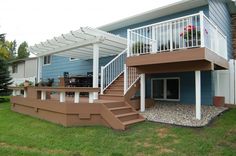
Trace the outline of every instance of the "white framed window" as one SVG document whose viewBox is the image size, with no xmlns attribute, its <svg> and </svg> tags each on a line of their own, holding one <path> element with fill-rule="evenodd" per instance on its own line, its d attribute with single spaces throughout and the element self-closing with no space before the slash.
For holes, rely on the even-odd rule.
<svg viewBox="0 0 236 156">
<path fill-rule="evenodd" d="M 12 67 L 12 73 L 17 73 L 18 71 L 18 65 L 17 64 L 13 64 Z"/>
<path fill-rule="evenodd" d="M 180 101 L 180 78 L 178 77 L 173 77 L 169 78 L 153 78 L 151 81 L 151 97 L 156 100 L 161 100 L 176 101 Z"/>
<path fill-rule="evenodd" d="M 51 63 L 51 55 L 48 55 L 43 57 L 44 61 L 43 59 L 43 65 L 50 65 Z"/>
<path fill-rule="evenodd" d="M 76 58 L 70 57 L 69 60 L 71 61 L 75 61 L 79 59 L 77 58 Z"/>
</svg>

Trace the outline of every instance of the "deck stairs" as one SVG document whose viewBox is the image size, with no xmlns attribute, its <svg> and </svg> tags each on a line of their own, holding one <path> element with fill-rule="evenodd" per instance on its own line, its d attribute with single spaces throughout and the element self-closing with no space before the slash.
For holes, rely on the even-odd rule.
<svg viewBox="0 0 236 156">
<path fill-rule="evenodd" d="M 100 87 L 104 90 L 102 90 L 100 96 L 99 94 L 99 99 L 116 101 L 114 102 L 104 104 L 107 109 L 112 115 L 115 119 L 113 120 L 119 122 L 121 129 L 125 129 L 130 125 L 140 122 L 144 121 L 145 119 L 142 115 L 138 114 L 140 113 L 134 109 L 127 99 L 126 93 L 124 85 L 128 85 L 123 81 L 127 80 L 127 72 L 124 67 L 125 67 L 126 51 L 124 51 L 114 59 L 106 66 L 101 68 L 102 74 L 101 72 L 102 79 L 101 81 L 102 85 L 103 85 L 105 80 L 103 79 L 105 78 L 109 79 L 110 81 L 108 85 Z M 114 75 L 112 79 L 107 78 L 107 75 L 111 75 L 111 73 Z M 107 68 L 111 68 L 109 70 L 105 69 Z M 119 63 L 115 62 L 119 60 Z M 108 67 L 112 65 L 112 68 Z M 131 83 L 130 87 L 131 89 L 132 85 Z M 114 73 L 116 70 L 115 75 Z"/>
</svg>

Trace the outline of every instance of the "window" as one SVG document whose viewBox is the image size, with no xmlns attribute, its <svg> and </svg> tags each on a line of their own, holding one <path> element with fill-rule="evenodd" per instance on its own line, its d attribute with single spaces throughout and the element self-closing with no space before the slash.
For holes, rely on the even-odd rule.
<svg viewBox="0 0 236 156">
<path fill-rule="evenodd" d="M 176 101 L 180 100 L 180 79 L 178 78 L 160 78 L 156 79 L 152 79 L 152 98 L 154 99 L 161 100 L 165 100 Z"/>
<path fill-rule="evenodd" d="M 17 73 L 18 72 L 18 68 L 17 64 L 13 64 L 12 67 L 12 73 Z"/>
<path fill-rule="evenodd" d="M 44 63 L 42 64 L 47 65 L 51 64 L 51 55 L 47 55 L 49 56 L 44 56 Z"/>
<path fill-rule="evenodd" d="M 70 61 L 72 61 L 79 60 L 77 58 L 70 57 Z"/>
</svg>

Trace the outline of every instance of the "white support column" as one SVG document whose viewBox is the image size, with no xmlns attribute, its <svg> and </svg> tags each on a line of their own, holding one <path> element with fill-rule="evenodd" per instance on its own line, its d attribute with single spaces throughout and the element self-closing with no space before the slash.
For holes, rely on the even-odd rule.
<svg viewBox="0 0 236 156">
<path fill-rule="evenodd" d="M 99 74 L 98 76 L 99 72 L 99 45 L 97 44 L 93 44 L 93 87 L 96 88 L 98 87 L 99 78 Z M 96 92 L 94 92 L 94 97 L 92 98 L 97 99 L 98 99 L 98 93 Z"/>
<path fill-rule="evenodd" d="M 24 89 L 24 95 L 23 95 L 25 99 L 27 96 L 27 91 L 28 90 Z"/>
<path fill-rule="evenodd" d="M 60 103 L 65 102 L 65 92 L 60 92 L 60 102 L 62 102 Z"/>
<path fill-rule="evenodd" d="M 42 57 L 38 57 L 37 62 L 37 82 L 40 82 L 42 77 Z"/>
<path fill-rule="evenodd" d="M 74 99 L 74 103 L 79 103 L 80 99 L 80 92 L 75 92 Z"/>
<path fill-rule="evenodd" d="M 195 71 L 195 95 L 196 111 L 196 119 L 200 120 L 201 118 L 201 71 Z"/>
<path fill-rule="evenodd" d="M 45 91 L 41 91 L 41 100 L 46 100 L 46 92 Z"/>
<path fill-rule="evenodd" d="M 140 97 L 141 95 L 140 104 L 140 111 L 143 112 L 145 111 L 145 74 L 141 74 L 141 78 L 140 83 L 141 87 L 140 85 L 140 95 L 141 93 Z"/>
<path fill-rule="evenodd" d="M 94 103 L 94 93 L 93 92 L 89 92 L 89 103 Z"/>
</svg>

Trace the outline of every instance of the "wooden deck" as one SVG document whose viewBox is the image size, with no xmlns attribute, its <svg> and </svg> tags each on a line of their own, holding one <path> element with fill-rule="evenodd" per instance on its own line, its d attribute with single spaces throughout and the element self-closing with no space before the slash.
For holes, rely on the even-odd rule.
<svg viewBox="0 0 236 156">
<path fill-rule="evenodd" d="M 10 87 L 13 91 L 13 96 L 11 97 L 12 109 L 13 111 L 32 116 L 55 123 L 60 124 L 66 127 L 74 126 L 93 125 L 103 125 L 115 129 L 120 130 L 124 130 L 130 125 L 138 122 L 145 121 L 144 117 L 139 114 L 132 106 L 129 102 L 123 95 L 118 96 L 113 94 L 106 95 L 102 95 L 100 99 L 96 100 L 92 100 L 94 92 L 98 92 L 98 88 L 79 88 L 47 87 L 27 87 L 23 88 L 17 87 Z M 80 95 L 80 92 L 85 92 L 89 93 L 89 97 L 83 96 Z M 74 96 L 67 96 L 66 92 L 72 92 Z"/>
</svg>

